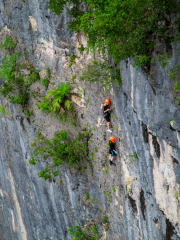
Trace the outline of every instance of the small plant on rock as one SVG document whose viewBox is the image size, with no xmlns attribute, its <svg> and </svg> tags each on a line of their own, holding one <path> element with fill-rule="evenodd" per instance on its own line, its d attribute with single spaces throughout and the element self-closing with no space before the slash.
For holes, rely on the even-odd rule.
<svg viewBox="0 0 180 240">
<path fill-rule="evenodd" d="M 5 111 L 5 107 L 1 105 L 0 106 L 0 117 L 2 117 L 6 115 L 7 114 L 9 113 Z"/>
<path fill-rule="evenodd" d="M 101 219 L 102 223 L 106 225 L 107 227 L 109 225 L 108 216 L 106 215 L 102 218 Z"/>
<path fill-rule="evenodd" d="M 133 158 L 132 162 L 135 163 L 136 163 L 138 158 L 137 153 L 133 154 L 129 154 L 129 156 Z"/>
<path fill-rule="evenodd" d="M 177 199 L 179 196 L 179 192 L 177 190 L 174 194 L 174 195 Z"/>
<path fill-rule="evenodd" d="M 67 228 L 68 232 L 69 230 L 68 234 L 75 236 L 71 239 L 74 240 L 97 240 L 98 238 L 97 232 L 97 228 L 96 226 L 92 226 L 92 228 L 91 233 L 87 233 L 87 231 L 86 230 L 81 228 L 78 226 L 73 225 L 75 229 L 76 230 L 70 229 L 72 228 Z"/>
<path fill-rule="evenodd" d="M 89 194 L 87 192 L 85 195 L 85 199 L 84 197 L 85 201 L 89 200 Z"/>
<path fill-rule="evenodd" d="M 69 58 L 68 67 L 71 68 L 72 64 L 75 63 L 76 56 L 72 54 L 72 55 L 69 56 Z"/>
</svg>

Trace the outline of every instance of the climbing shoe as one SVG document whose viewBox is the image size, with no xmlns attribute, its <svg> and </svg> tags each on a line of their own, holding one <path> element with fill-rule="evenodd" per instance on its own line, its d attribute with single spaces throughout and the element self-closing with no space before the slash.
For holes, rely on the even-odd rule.
<svg viewBox="0 0 180 240">
<path fill-rule="evenodd" d="M 116 164 L 112 161 L 110 161 L 110 165 L 113 166 L 111 165 L 116 166 Z"/>
<path fill-rule="evenodd" d="M 113 132 L 109 129 L 106 130 L 111 133 Z"/>
</svg>

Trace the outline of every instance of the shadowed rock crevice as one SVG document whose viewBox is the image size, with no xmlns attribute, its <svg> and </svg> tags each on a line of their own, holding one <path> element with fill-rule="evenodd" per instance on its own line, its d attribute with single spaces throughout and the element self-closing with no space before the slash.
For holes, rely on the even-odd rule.
<svg viewBox="0 0 180 240">
<path fill-rule="evenodd" d="M 144 220 L 145 220 L 145 216 L 146 206 L 145 201 L 143 188 L 142 190 L 141 188 L 140 197 L 141 209 Z"/>
<path fill-rule="evenodd" d="M 132 208 L 133 212 L 137 212 L 137 207 L 136 202 L 132 197 L 128 195 L 129 202 Z"/>
<path fill-rule="evenodd" d="M 159 159 L 160 157 L 160 146 L 157 140 L 157 137 L 156 137 L 152 135 L 152 141 L 156 154 Z"/>
<path fill-rule="evenodd" d="M 149 142 L 148 138 L 148 134 L 147 125 L 143 123 L 142 124 L 142 132 L 143 138 L 145 143 L 148 143 Z"/>
<path fill-rule="evenodd" d="M 164 239 L 165 240 L 172 240 L 172 236 L 174 235 L 174 231 L 175 229 L 171 222 L 170 223 L 169 219 L 166 219 L 166 235 Z M 178 239 L 180 239 L 179 237 Z"/>
</svg>

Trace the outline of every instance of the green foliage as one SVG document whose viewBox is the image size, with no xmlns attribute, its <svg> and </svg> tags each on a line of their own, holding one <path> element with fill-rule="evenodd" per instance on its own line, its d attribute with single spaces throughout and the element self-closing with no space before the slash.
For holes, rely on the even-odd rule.
<svg viewBox="0 0 180 240">
<path fill-rule="evenodd" d="M 65 130 L 63 130 L 55 133 L 53 138 L 49 140 L 44 137 L 39 130 L 36 134 L 36 138 L 31 145 L 32 146 L 36 146 L 32 152 L 32 157 L 29 161 L 30 164 L 34 165 L 42 159 L 46 161 L 46 166 L 42 171 L 38 173 L 38 177 L 42 177 L 46 180 L 52 175 L 57 176 L 59 172 L 59 170 L 54 171 L 53 168 L 62 164 L 65 163 L 69 166 L 74 168 L 78 168 L 79 166 L 79 161 L 85 158 L 88 153 L 87 137 L 86 136 L 85 138 L 83 133 L 79 133 L 77 137 L 73 140 L 72 141 Z"/>
<path fill-rule="evenodd" d="M 91 203 L 95 203 L 96 199 L 97 198 L 92 198 L 91 201 Z"/>
<path fill-rule="evenodd" d="M 138 158 L 137 153 L 133 154 L 128 154 L 130 155 L 128 156 L 133 158 L 132 162 L 135 163 L 136 163 Z"/>
<path fill-rule="evenodd" d="M 5 107 L 1 105 L 0 106 L 0 117 L 2 117 L 6 115 L 7 114 L 9 113 L 7 112 L 5 112 Z"/>
<path fill-rule="evenodd" d="M 86 102 L 89 103 L 89 99 L 87 99 Z"/>
<path fill-rule="evenodd" d="M 120 127 L 116 127 L 115 130 L 118 130 L 119 128 Z"/>
<path fill-rule="evenodd" d="M 81 73 L 80 80 L 84 81 L 88 81 L 92 83 L 95 82 L 99 82 L 103 85 L 102 86 L 107 88 L 107 90 L 110 90 L 112 86 L 112 78 L 114 79 L 115 85 L 118 85 L 120 83 L 121 79 L 120 75 L 120 71 L 119 67 L 116 67 L 112 68 L 112 66 L 111 66 L 105 56 L 104 59 L 105 60 L 99 62 L 95 60 L 93 60 L 91 64 L 87 64 L 82 70 L 81 68 Z"/>
<path fill-rule="evenodd" d="M 5 38 L 4 45 L 3 43 L 0 47 L 1 49 L 10 50 L 14 47 L 14 43 L 7 35 Z"/>
<path fill-rule="evenodd" d="M 174 195 L 177 199 L 179 196 L 179 192 L 177 190 L 174 194 Z"/>
<path fill-rule="evenodd" d="M 115 187 L 112 188 L 113 194 L 115 191 Z"/>
<path fill-rule="evenodd" d="M 68 67 L 71 68 L 72 64 L 76 62 L 75 61 L 76 56 L 75 55 L 71 55 L 69 56 Z"/>
<path fill-rule="evenodd" d="M 12 103 L 20 105 L 23 107 L 26 105 L 30 96 L 30 88 L 31 84 L 40 79 L 39 72 L 39 70 L 36 70 L 32 65 L 32 64 L 20 62 L 20 59 L 21 55 L 19 52 L 11 53 L 13 52 L 12 48 L 14 45 L 13 41 L 9 38 L 7 36 L 3 45 L 1 45 L 1 49 L 3 49 L 6 51 L 6 55 L 1 59 L 2 63 L 0 66 L 0 77 L 4 79 L 3 80 L 2 89 L 0 89 L 0 93 L 5 97 Z M 28 74 L 24 72 L 28 70 Z"/>
<path fill-rule="evenodd" d="M 59 169 L 57 170 L 53 170 L 52 173 L 54 177 L 57 177 L 59 174 Z"/>
<path fill-rule="evenodd" d="M 62 83 L 54 90 L 49 90 L 47 94 L 43 99 L 37 106 L 39 108 L 44 112 L 48 114 L 49 113 L 56 115 L 60 120 L 65 121 L 67 116 L 71 116 L 72 115 L 71 110 L 72 112 L 72 102 L 69 100 L 70 96 L 70 83 Z"/>
<path fill-rule="evenodd" d="M 176 76 L 177 73 L 180 72 L 180 65 L 176 65 L 172 68 L 169 68 L 169 76 L 171 80 L 174 80 Z"/>
<path fill-rule="evenodd" d="M 71 76 L 73 83 L 76 77 L 76 76 L 71 73 Z"/>
<path fill-rule="evenodd" d="M 159 61 L 160 65 L 164 68 L 169 65 L 169 62 L 168 62 L 171 57 L 171 54 L 170 53 L 166 53 L 164 50 L 164 54 L 160 55 L 157 56 L 157 58 Z"/>
<path fill-rule="evenodd" d="M 87 233 L 85 229 L 82 229 L 78 226 L 73 225 L 75 229 L 76 230 L 70 229 L 72 228 L 67 228 L 68 232 L 69 230 L 68 234 L 73 235 L 75 236 L 71 239 L 74 240 L 94 240 L 98 239 L 97 231 L 97 227 L 96 226 L 92 226 L 91 235 Z"/>
<path fill-rule="evenodd" d="M 133 56 L 133 57 L 140 56 L 141 59 L 138 59 L 138 64 L 149 62 L 148 55 L 154 47 L 154 36 L 157 35 L 162 41 L 170 37 L 175 41 L 179 41 L 180 37 L 177 35 L 172 37 L 169 29 L 171 24 L 171 20 L 170 16 L 173 11 L 175 18 L 175 25 L 179 26 L 179 14 L 180 10 L 175 1 L 169 0 L 146 0 L 148 1 L 140 0 L 104 0 L 106 1 L 98 0 L 82 0 L 84 1 L 76 0 L 49 0 L 49 8 L 56 14 L 60 14 L 68 3 L 72 3 L 72 7 L 68 13 L 72 16 L 72 20 L 69 24 L 70 30 L 78 32 L 79 31 L 83 32 L 88 39 L 88 48 L 94 51 L 98 50 L 104 52 L 106 51 L 108 55 L 112 57 L 117 61 Z M 86 12 L 80 6 L 82 2 L 86 4 Z"/>
<path fill-rule="evenodd" d="M 85 201 L 89 200 L 89 194 L 87 192 L 85 195 L 85 199 L 84 197 Z"/>
<path fill-rule="evenodd" d="M 82 53 L 85 49 L 83 45 L 82 43 L 80 48 L 77 49 Z"/>
<path fill-rule="evenodd" d="M 137 56 L 132 60 L 136 61 L 133 63 L 133 67 L 137 67 L 135 66 L 140 67 L 143 65 L 147 66 L 150 62 L 151 58 L 150 60 L 150 56 L 144 55 L 139 54 L 141 55 Z"/>
<path fill-rule="evenodd" d="M 101 219 L 102 223 L 108 225 L 109 225 L 108 218 L 108 216 L 106 215 L 102 218 Z"/>
<path fill-rule="evenodd" d="M 47 78 L 43 78 L 42 80 L 41 78 L 41 83 L 44 87 L 45 85 L 46 90 L 48 87 L 49 83 L 49 79 Z"/>
<path fill-rule="evenodd" d="M 106 192 L 106 194 L 109 198 L 111 195 L 111 193 L 110 192 Z"/>
</svg>

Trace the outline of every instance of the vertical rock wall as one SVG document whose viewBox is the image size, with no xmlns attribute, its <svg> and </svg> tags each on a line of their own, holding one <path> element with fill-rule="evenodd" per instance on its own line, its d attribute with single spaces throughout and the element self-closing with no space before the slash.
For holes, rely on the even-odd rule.
<svg viewBox="0 0 180 240">
<path fill-rule="evenodd" d="M 32 120 L 27 120 L 20 108 L 11 104 L 1 97 L 1 104 L 7 105 L 8 115 L 0 119 L 0 240 L 50 240 L 61 240 L 73 239 L 67 232 L 67 228 L 77 223 L 89 225 L 96 224 L 101 239 L 116 240 L 132 240 L 136 239 L 145 240 L 175 240 L 180 239 L 179 224 L 179 199 L 174 196 L 175 191 L 179 191 L 180 118 L 180 110 L 176 104 L 172 90 L 173 84 L 168 78 L 167 69 L 162 69 L 158 62 L 151 66 L 151 73 L 148 77 L 139 69 L 133 68 L 131 60 L 121 62 L 121 68 L 122 84 L 121 89 L 114 87 L 114 91 L 107 92 L 98 84 L 92 84 L 77 81 L 81 67 L 93 59 L 93 55 L 80 54 L 77 49 L 81 44 L 86 44 L 84 36 L 71 34 L 67 27 L 68 15 L 66 14 L 67 8 L 60 17 L 55 17 L 47 8 L 47 2 L 42 0 L 20 0 L 12 1 L 0 1 L 0 41 L 8 33 L 16 39 L 17 45 L 21 52 L 29 50 L 28 57 L 37 69 L 46 67 L 50 68 L 52 74 L 51 83 L 48 88 L 53 90 L 59 83 L 71 80 L 71 73 L 77 77 L 71 87 L 75 94 L 80 89 L 82 93 L 82 99 L 73 99 L 76 103 L 75 108 L 81 128 L 70 127 L 67 123 L 64 125 L 54 117 L 43 114 L 36 107 L 37 101 L 31 98 L 28 107 L 34 111 Z M 60 167 L 60 176 L 45 182 L 43 179 L 38 179 L 37 174 L 43 168 L 44 163 L 38 163 L 35 167 L 28 164 L 31 149 L 30 144 L 35 137 L 36 130 L 40 129 L 46 138 L 52 138 L 55 131 L 66 129 L 72 136 L 77 134 L 86 123 L 90 128 L 94 127 L 93 134 L 89 142 L 89 148 L 92 153 L 97 146 L 98 149 L 91 164 L 87 165 L 87 169 L 83 172 L 69 168 L 65 165 Z M 105 98 L 110 98 L 113 106 L 112 119 L 113 132 L 118 150 L 118 155 L 115 160 L 116 166 L 109 166 L 107 148 L 106 144 L 111 134 L 107 133 L 105 126 L 99 126 L 102 115 L 101 106 Z M 177 64 L 179 59 L 177 54 L 179 46 L 173 46 L 173 55 L 171 59 L 171 66 Z M 67 67 L 68 57 L 71 53 L 77 55 L 76 63 L 72 65 L 72 70 Z M 46 95 L 46 90 L 38 83 L 34 83 L 32 89 L 40 88 L 40 93 Z M 109 226 L 105 226 L 100 219 L 107 215 L 109 220 Z M 93 202 L 84 199 L 87 192 L 91 198 L 97 199 Z"/>
</svg>

